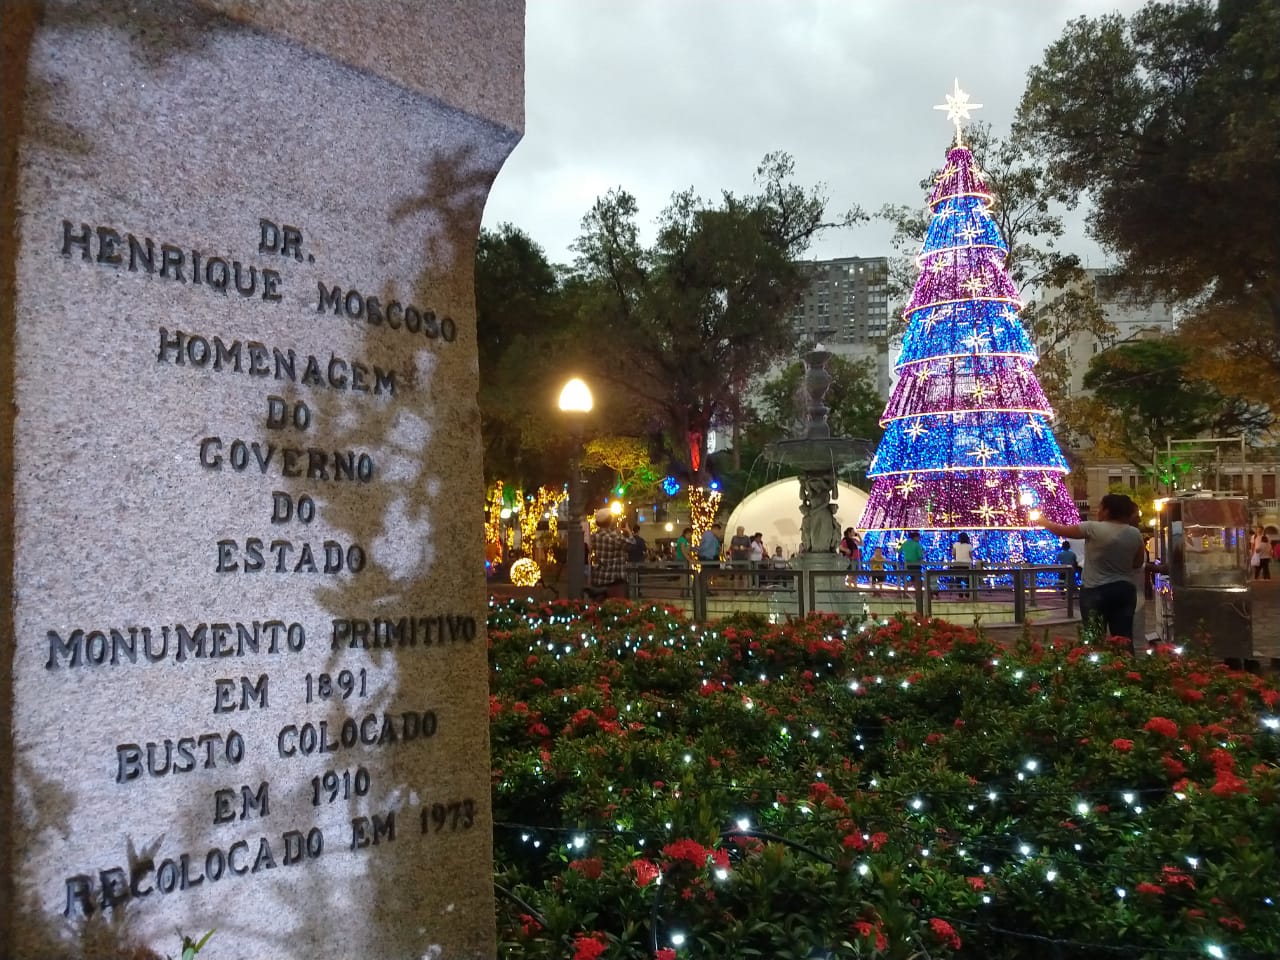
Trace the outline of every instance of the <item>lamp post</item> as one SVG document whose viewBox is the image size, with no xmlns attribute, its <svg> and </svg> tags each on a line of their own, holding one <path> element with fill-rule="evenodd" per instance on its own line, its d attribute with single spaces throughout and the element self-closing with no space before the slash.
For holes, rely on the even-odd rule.
<svg viewBox="0 0 1280 960">
<path fill-rule="evenodd" d="M 563 387 L 559 397 L 559 409 L 568 416 L 573 438 L 573 451 L 570 468 L 570 481 L 568 506 L 569 522 L 567 534 L 567 591 L 569 599 L 581 599 L 584 589 L 585 547 L 582 527 L 583 513 L 583 493 L 580 461 L 582 452 L 584 418 L 592 409 L 592 395 L 585 382 L 578 378 L 572 378 Z"/>
</svg>

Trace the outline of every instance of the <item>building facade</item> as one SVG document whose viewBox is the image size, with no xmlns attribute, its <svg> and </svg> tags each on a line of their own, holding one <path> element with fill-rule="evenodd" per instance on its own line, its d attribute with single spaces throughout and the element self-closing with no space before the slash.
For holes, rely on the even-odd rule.
<svg viewBox="0 0 1280 960">
<path fill-rule="evenodd" d="M 1083 380 L 1093 357 L 1112 346 L 1124 342 L 1165 336 L 1173 333 L 1176 326 L 1176 316 L 1170 304 L 1163 302 L 1145 303 L 1135 300 L 1121 291 L 1118 276 L 1104 269 L 1091 268 L 1085 270 L 1085 276 L 1080 285 L 1089 288 L 1108 321 L 1114 325 L 1115 333 L 1109 338 L 1099 338 L 1087 332 L 1079 332 L 1060 348 L 1067 362 L 1070 372 L 1070 394 L 1075 395 L 1084 393 Z M 1049 290 L 1046 295 L 1047 302 L 1063 294 L 1064 290 Z"/>
<path fill-rule="evenodd" d="M 875 364 L 877 385 L 884 396 L 888 396 L 892 358 L 888 340 L 891 323 L 889 312 L 889 263 L 887 257 L 846 257 L 826 260 L 803 261 L 800 265 L 809 278 L 809 285 L 791 314 L 800 353 L 818 343 L 833 353 L 850 360 L 871 359 Z"/>
</svg>

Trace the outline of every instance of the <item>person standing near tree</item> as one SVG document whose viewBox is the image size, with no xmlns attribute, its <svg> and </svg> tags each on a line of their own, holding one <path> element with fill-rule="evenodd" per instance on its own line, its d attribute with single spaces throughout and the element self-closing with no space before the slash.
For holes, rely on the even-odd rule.
<svg viewBox="0 0 1280 960">
<path fill-rule="evenodd" d="M 1128 638 L 1132 647 L 1133 621 L 1137 603 L 1136 596 L 1135 571 L 1145 566 L 1145 549 L 1141 532 L 1129 523 L 1137 508 L 1131 498 L 1122 494 L 1107 494 L 1101 500 L 1096 521 L 1084 521 L 1077 524 L 1062 524 L 1041 520 L 1041 526 L 1058 536 L 1085 541 L 1081 597 L 1081 620 L 1087 625 L 1094 618 L 1100 619 L 1110 635 Z"/>
<path fill-rule="evenodd" d="M 691 554 L 692 550 L 690 539 L 692 532 L 692 528 L 684 527 L 676 541 L 674 553 L 676 562 L 685 567 L 692 566 L 692 558 Z"/>
<path fill-rule="evenodd" d="M 592 594 L 597 598 L 625 598 L 627 593 L 626 574 L 625 570 L 630 541 L 630 537 L 614 528 L 614 518 L 608 509 L 600 509 L 596 515 L 596 531 L 590 537 L 591 559 L 590 567 Z"/>
<path fill-rule="evenodd" d="M 1270 580 L 1270 565 L 1272 557 L 1272 545 L 1267 534 L 1263 532 L 1258 535 L 1254 555 L 1254 579 Z"/>
<path fill-rule="evenodd" d="M 901 544 L 899 557 L 905 569 L 904 585 L 912 583 L 920 578 L 924 555 L 923 547 L 920 541 L 920 532 L 913 530 L 908 535 L 908 539 Z"/>
<path fill-rule="evenodd" d="M 968 599 L 972 585 L 971 569 L 972 563 L 972 546 L 967 532 L 961 532 L 952 547 L 952 560 L 951 565 L 953 569 L 960 571 L 962 575 L 958 579 L 960 586 L 959 599 Z"/>
<path fill-rule="evenodd" d="M 697 549 L 698 557 L 704 567 L 713 566 L 718 566 L 722 545 L 722 539 L 723 525 L 719 522 L 715 522 L 703 534 Z"/>
<path fill-rule="evenodd" d="M 1069 577 L 1074 585 L 1079 569 L 1078 559 L 1069 541 L 1063 540 L 1055 558 L 1057 564 L 1072 567 L 1069 572 L 1059 574 L 1059 592 L 1064 592 L 1068 582 Z"/>
<path fill-rule="evenodd" d="M 848 560 L 848 570 L 853 571 L 860 566 L 860 544 L 854 528 L 850 527 L 844 529 L 838 552 Z"/>
</svg>

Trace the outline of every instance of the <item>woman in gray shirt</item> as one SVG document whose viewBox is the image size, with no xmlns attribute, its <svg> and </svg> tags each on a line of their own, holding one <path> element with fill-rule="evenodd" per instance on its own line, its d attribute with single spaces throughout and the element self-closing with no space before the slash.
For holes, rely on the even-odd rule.
<svg viewBox="0 0 1280 960">
<path fill-rule="evenodd" d="M 1085 541 L 1081 597 L 1082 620 L 1087 624 L 1095 616 L 1102 619 L 1109 635 L 1132 638 L 1137 595 L 1133 572 L 1145 564 L 1145 550 L 1141 532 L 1129 523 L 1137 511 L 1136 504 L 1128 496 L 1121 494 L 1106 494 L 1101 501 L 1096 520 L 1067 525 L 1042 520 L 1043 527 L 1059 537 L 1081 539 Z"/>
</svg>

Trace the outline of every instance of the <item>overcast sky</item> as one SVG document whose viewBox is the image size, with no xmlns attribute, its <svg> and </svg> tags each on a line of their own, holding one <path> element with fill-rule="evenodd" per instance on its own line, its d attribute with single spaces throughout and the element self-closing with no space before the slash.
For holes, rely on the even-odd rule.
<svg viewBox="0 0 1280 960">
<path fill-rule="evenodd" d="M 717 197 L 721 189 L 748 192 L 757 163 L 768 151 L 785 150 L 795 157 L 799 183 L 826 183 L 832 215 L 856 203 L 871 213 L 885 203 L 924 203 L 917 182 L 941 161 L 952 132 L 943 112 L 931 109 L 950 91 L 954 77 L 982 108 L 973 115 L 1007 132 L 1029 69 L 1073 17 L 1139 9 L 1141 0 L 637 0 L 528 0 L 526 20 L 526 133 L 495 181 L 483 221 L 489 227 L 509 220 L 530 234 L 555 262 L 569 263 L 582 216 L 597 196 L 618 185 L 636 195 L 646 229 L 674 191 L 692 186 L 705 197 Z M 876 222 L 824 235 L 809 251 L 811 257 L 887 255 L 890 229 Z M 1100 266 L 1098 249 L 1083 237 L 1078 218 L 1065 246 Z"/>
</svg>

